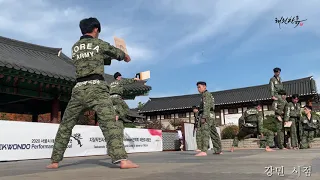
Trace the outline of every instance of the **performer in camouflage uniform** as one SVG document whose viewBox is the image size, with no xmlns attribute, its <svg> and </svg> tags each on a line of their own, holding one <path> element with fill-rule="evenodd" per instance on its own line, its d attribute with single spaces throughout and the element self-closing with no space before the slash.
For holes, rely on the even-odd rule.
<svg viewBox="0 0 320 180">
<path fill-rule="evenodd" d="M 247 135 L 252 134 L 257 134 L 261 136 L 262 137 L 266 137 L 266 146 L 265 150 L 269 152 L 274 150 L 269 147 L 273 145 L 273 141 L 274 135 L 273 137 L 273 132 L 263 127 L 263 116 L 261 110 L 261 106 L 260 102 L 254 102 L 254 107 L 247 109 L 239 119 L 239 131 L 235 138 L 234 138 L 231 150 L 232 153 L 234 151 L 234 147 L 238 147 L 239 140 L 240 140 L 244 139 Z"/>
<path fill-rule="evenodd" d="M 281 97 L 274 101 L 273 102 L 272 106 L 275 113 L 276 120 L 275 118 L 275 120 L 277 129 L 278 147 L 280 149 L 284 149 L 284 150 L 288 149 L 284 147 L 284 141 L 285 143 L 284 136 L 284 127 L 287 122 L 284 121 L 285 109 L 288 103 L 286 99 L 286 93 L 284 90 L 280 90 L 278 93 L 280 96 Z"/>
<path fill-rule="evenodd" d="M 292 102 L 288 103 L 286 107 L 285 108 L 285 112 L 284 121 L 286 122 L 291 121 L 292 123 L 290 128 L 290 132 L 291 146 L 293 149 L 298 149 L 298 143 L 297 130 L 296 125 L 300 119 L 301 115 L 301 110 L 299 102 L 298 104 L 299 99 L 299 95 L 297 94 L 293 94 L 292 97 Z"/>
<path fill-rule="evenodd" d="M 72 131 L 78 120 L 79 115 L 88 109 L 92 109 L 96 112 L 101 130 L 107 142 L 108 151 L 113 163 L 120 163 L 120 168 L 128 169 L 129 168 L 136 168 L 139 166 L 126 159 L 128 158 L 127 154 L 124 147 L 123 140 L 123 132 L 124 128 L 122 122 L 116 120 L 116 115 L 109 93 L 109 86 L 104 79 L 104 65 L 111 65 L 111 59 L 115 59 L 119 61 L 123 60 L 127 62 L 130 62 L 130 57 L 121 50 L 98 38 L 101 28 L 99 21 L 95 18 L 82 19 L 79 25 L 83 36 L 72 46 L 72 60 L 76 70 L 77 83 L 73 88 L 70 101 L 68 103 L 56 136 L 51 158 L 51 164 L 47 166 L 47 168 L 54 169 L 59 167 L 58 163 L 62 160 L 71 136 Z"/>
<path fill-rule="evenodd" d="M 117 71 L 114 75 L 115 81 L 110 84 L 110 96 L 117 114 L 118 117 L 119 115 L 119 119 L 125 122 L 132 122 L 126 118 L 127 115 L 129 111 L 129 108 L 125 101 L 122 99 L 124 89 L 123 86 L 127 84 L 131 84 L 135 82 L 141 80 L 137 78 L 129 79 L 123 79 L 121 74 L 118 72 Z"/>
<path fill-rule="evenodd" d="M 273 69 L 274 75 L 272 78 L 271 77 L 269 82 L 270 88 L 270 92 L 273 100 L 276 100 L 281 99 L 281 95 L 279 95 L 278 91 L 284 90 L 284 88 L 281 77 L 280 78 L 281 69 L 277 67 Z"/>
<path fill-rule="evenodd" d="M 304 111 L 305 113 L 301 118 L 299 128 L 300 126 L 300 136 L 301 140 L 300 145 L 300 149 L 304 149 L 311 148 L 311 143 L 315 136 L 319 131 L 320 125 L 320 120 L 318 115 L 315 115 L 311 114 L 312 108 L 312 107 L 307 105 L 304 107 Z"/>
</svg>

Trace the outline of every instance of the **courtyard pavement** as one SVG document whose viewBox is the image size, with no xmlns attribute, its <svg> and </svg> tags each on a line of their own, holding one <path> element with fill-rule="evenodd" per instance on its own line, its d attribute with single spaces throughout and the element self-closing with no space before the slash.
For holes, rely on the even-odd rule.
<svg viewBox="0 0 320 180">
<path fill-rule="evenodd" d="M 223 155 L 213 155 L 211 151 L 207 157 L 194 157 L 195 152 L 163 152 L 130 154 L 130 159 L 142 166 L 137 169 L 121 170 L 111 164 L 109 156 L 98 156 L 74 158 L 65 158 L 61 164 L 61 168 L 57 170 L 50 170 L 44 168 L 49 163 L 49 159 L 43 160 L 33 160 L 10 162 L 0 162 L 0 180 L 133 180 L 137 179 L 142 180 L 239 180 L 271 180 L 275 179 L 280 180 L 297 179 L 320 180 L 320 149 L 316 149 L 300 150 L 296 151 L 292 150 L 271 152 L 265 152 L 260 148 L 255 150 L 238 150 L 233 153 L 225 151 Z M 275 171 L 270 178 L 265 172 L 267 167 L 271 166 L 274 168 L 283 166 L 284 170 L 284 176 L 279 175 Z M 307 177 L 303 171 L 308 166 L 312 167 L 311 176 Z M 293 173 L 294 167 L 298 168 L 299 165 L 301 168 L 300 175 Z"/>
</svg>

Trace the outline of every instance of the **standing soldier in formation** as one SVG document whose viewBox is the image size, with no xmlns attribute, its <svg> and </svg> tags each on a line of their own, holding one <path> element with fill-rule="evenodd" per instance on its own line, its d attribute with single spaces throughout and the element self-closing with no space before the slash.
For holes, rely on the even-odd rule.
<svg viewBox="0 0 320 180">
<path fill-rule="evenodd" d="M 141 80 L 137 78 L 129 79 L 122 79 L 122 75 L 118 72 L 117 71 L 114 75 L 114 77 L 115 81 L 110 84 L 110 94 L 112 102 L 116 111 L 117 117 L 124 122 L 132 122 L 126 118 L 129 111 L 129 108 L 125 101 L 122 99 L 124 89 L 123 86 L 125 85 L 135 83 L 133 82 Z"/>
<path fill-rule="evenodd" d="M 200 127 L 200 123 L 195 124 L 193 125 L 198 127 L 194 127 L 196 130 L 196 141 L 197 147 L 196 152 L 200 152 L 202 150 L 198 149 L 201 147 L 201 140 Z M 199 111 L 197 107 L 195 106 L 192 107 L 193 111 L 195 120 L 196 123 L 196 119 L 200 118 L 199 117 Z"/>
<path fill-rule="evenodd" d="M 305 115 L 302 115 L 300 122 L 300 136 L 301 140 L 300 144 L 300 148 L 303 149 L 311 148 L 311 143 L 316 134 L 319 132 L 320 122 L 319 117 L 316 115 L 312 115 L 311 110 L 312 112 L 312 107 L 307 105 L 304 108 Z"/>
<path fill-rule="evenodd" d="M 210 95 L 212 99 L 212 111 L 210 113 L 210 117 L 212 120 L 212 122 L 210 130 L 210 135 L 213 146 L 213 148 L 214 154 L 218 154 L 221 155 L 222 153 L 222 149 L 221 140 L 216 128 L 216 124 L 217 124 L 215 120 L 215 115 L 214 111 L 215 109 L 214 98 L 213 98 L 211 93 L 208 92 Z"/>
<path fill-rule="evenodd" d="M 59 162 L 62 161 L 65 151 L 69 142 L 72 131 L 78 120 L 79 115 L 84 112 L 85 109 L 92 109 L 96 112 L 100 127 L 104 136 L 107 141 L 107 147 L 113 163 L 120 163 L 120 168 L 128 169 L 131 168 L 136 168 L 139 166 L 126 159 L 128 158 L 127 154 L 124 147 L 123 140 L 123 126 L 122 122 L 116 120 L 116 115 L 109 93 L 109 86 L 104 79 L 104 65 L 111 65 L 111 59 L 115 59 L 119 61 L 123 60 L 129 62 L 131 58 L 119 49 L 102 40 L 98 39 L 99 34 L 101 30 L 101 26 L 99 22 L 95 17 L 81 20 L 79 25 L 83 35 L 78 42 L 75 43 L 72 48 L 72 58 L 76 71 L 77 84 L 73 88 L 70 101 L 68 103 L 56 136 L 51 158 L 51 164 L 47 166 L 47 168 L 54 169 L 59 167 Z"/>
<path fill-rule="evenodd" d="M 280 96 L 280 98 L 279 98 L 273 102 L 272 106 L 274 111 L 275 111 L 276 123 L 277 129 L 278 147 L 280 149 L 286 149 L 284 146 L 284 125 L 286 124 L 284 121 L 285 108 L 287 104 L 286 97 L 286 92 L 283 90 L 278 91 L 278 93 Z"/>
<path fill-rule="evenodd" d="M 274 150 L 269 147 L 273 145 L 273 141 L 274 135 L 273 137 L 273 132 L 267 129 L 263 128 L 263 115 L 261 111 L 261 106 L 260 102 L 254 102 L 252 107 L 246 110 L 243 114 L 239 119 L 239 130 L 238 134 L 234 138 L 231 150 L 232 153 L 234 151 L 234 147 L 238 147 L 239 140 L 243 140 L 247 135 L 254 134 L 258 134 L 262 136 L 260 137 L 266 137 L 266 146 L 265 150 L 269 152 Z"/>
<path fill-rule="evenodd" d="M 214 152 L 215 150 L 215 154 L 222 154 L 221 149 L 221 142 L 220 137 L 216 129 L 216 124 L 214 121 L 213 113 L 214 107 L 214 100 L 211 93 L 207 91 L 205 82 L 198 82 L 197 85 L 198 90 L 200 94 L 202 94 L 201 102 L 199 110 L 200 117 L 201 129 L 206 129 L 208 126 L 209 130 L 209 138 L 210 136 L 212 141 L 213 147 Z M 204 139 L 207 138 L 207 134 L 201 132 L 201 135 L 203 143 L 202 146 L 203 149 L 208 149 L 209 145 L 209 139 L 207 140 Z M 208 155 L 205 153 L 201 152 L 196 156 L 202 156 Z"/>
<path fill-rule="evenodd" d="M 279 91 L 284 89 L 281 77 L 280 76 L 281 69 L 277 67 L 273 69 L 274 75 L 272 78 L 271 77 L 269 83 L 271 92 L 271 96 L 273 100 L 281 99 L 281 96 L 279 95 Z"/>
<path fill-rule="evenodd" d="M 294 94 L 293 96 L 292 94 L 292 102 L 288 103 L 285 109 L 285 113 L 284 120 L 286 122 L 291 121 L 292 123 L 290 128 L 290 132 L 291 146 L 293 149 L 298 149 L 299 146 L 298 145 L 297 126 L 298 121 L 299 123 L 301 111 L 300 104 L 298 103 L 299 99 L 299 95 L 298 94 Z"/>
<path fill-rule="evenodd" d="M 199 130 L 200 130 L 198 134 L 200 134 L 200 147 L 198 147 L 201 152 L 200 152 L 194 156 L 207 156 L 208 146 L 209 148 L 210 132 L 210 125 L 212 124 L 210 116 L 210 109 L 211 109 L 213 105 L 212 101 L 212 97 L 210 93 L 206 90 L 206 83 L 204 82 L 197 82 L 197 86 L 198 92 L 202 95 L 201 102 L 199 110 L 199 122 L 200 126 Z"/>
</svg>

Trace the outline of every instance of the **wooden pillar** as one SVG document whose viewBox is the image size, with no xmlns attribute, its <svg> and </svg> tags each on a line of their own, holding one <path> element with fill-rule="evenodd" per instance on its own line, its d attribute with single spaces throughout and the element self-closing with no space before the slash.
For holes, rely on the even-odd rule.
<svg viewBox="0 0 320 180">
<path fill-rule="evenodd" d="M 95 125 L 98 126 L 98 117 L 96 112 L 94 112 L 95 121 Z"/>
<path fill-rule="evenodd" d="M 38 114 L 37 113 L 33 113 L 32 116 L 32 122 L 38 122 Z"/>
<path fill-rule="evenodd" d="M 65 108 L 64 108 L 62 109 L 61 110 L 61 118 L 60 123 L 62 120 L 65 112 Z"/>
<path fill-rule="evenodd" d="M 59 102 L 58 98 L 54 98 L 56 99 L 53 99 L 52 103 L 51 118 L 51 123 L 59 123 L 58 119 L 59 111 Z"/>
</svg>

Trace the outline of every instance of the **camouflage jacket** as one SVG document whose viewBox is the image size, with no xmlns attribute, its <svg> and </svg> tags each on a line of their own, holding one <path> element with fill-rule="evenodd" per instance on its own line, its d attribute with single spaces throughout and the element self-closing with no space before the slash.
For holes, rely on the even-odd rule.
<svg viewBox="0 0 320 180">
<path fill-rule="evenodd" d="M 300 127 L 301 129 L 299 130 L 303 130 L 312 131 L 319 130 L 320 125 L 320 121 L 318 116 L 316 115 L 311 115 L 310 121 L 307 116 L 308 115 L 304 115 L 301 117 L 300 124 L 301 124 Z"/>
<path fill-rule="evenodd" d="M 120 80 L 116 80 L 110 84 L 110 94 L 114 94 L 123 95 L 124 88 L 123 87 L 124 85 L 133 83 L 136 81 L 133 79 L 122 79 Z"/>
<path fill-rule="evenodd" d="M 213 115 L 214 105 L 214 99 L 211 93 L 207 91 L 206 91 L 202 93 L 202 95 L 201 102 L 199 110 L 202 116 L 202 118 L 206 119 L 207 123 L 211 125 L 212 124 L 214 119 Z"/>
<path fill-rule="evenodd" d="M 121 50 L 100 39 L 85 35 L 81 37 L 79 41 L 74 44 L 72 48 L 72 61 L 75 66 L 76 70 L 76 78 L 79 78 L 94 74 L 104 75 L 104 65 L 110 65 L 112 59 L 116 59 L 120 61 L 125 59 L 125 53 Z"/>
<path fill-rule="evenodd" d="M 279 77 L 279 81 L 274 75 L 271 79 L 270 77 L 269 86 L 270 84 L 270 90 L 271 96 L 279 95 L 278 94 L 278 93 L 280 90 L 284 90 L 283 84 L 281 78 L 282 77 Z"/>
<path fill-rule="evenodd" d="M 287 104 L 287 101 L 282 99 L 277 99 L 279 100 L 273 101 L 272 107 L 275 113 L 276 118 L 277 117 L 279 116 L 283 117 L 284 115 L 285 108 Z"/>
<path fill-rule="evenodd" d="M 251 109 L 247 109 L 239 119 L 239 128 L 243 127 L 254 128 L 258 128 L 258 132 L 261 133 L 262 133 L 264 129 L 263 128 L 263 116 L 262 112 L 254 108 L 249 108 Z"/>
<path fill-rule="evenodd" d="M 301 112 L 300 104 L 299 103 L 295 104 L 292 102 L 291 102 L 287 104 L 285 108 L 285 114 L 284 119 L 285 121 L 289 121 L 290 117 L 295 118 L 300 118 Z"/>
</svg>

